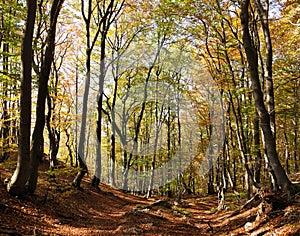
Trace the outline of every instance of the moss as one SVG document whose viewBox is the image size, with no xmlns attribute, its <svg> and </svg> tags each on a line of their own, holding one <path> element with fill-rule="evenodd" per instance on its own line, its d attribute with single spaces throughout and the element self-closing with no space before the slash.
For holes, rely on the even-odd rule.
<svg viewBox="0 0 300 236">
<path fill-rule="evenodd" d="M 173 207 L 173 213 L 175 214 L 182 215 L 186 217 L 186 216 L 190 216 L 193 214 L 188 210 L 177 207 Z"/>
</svg>

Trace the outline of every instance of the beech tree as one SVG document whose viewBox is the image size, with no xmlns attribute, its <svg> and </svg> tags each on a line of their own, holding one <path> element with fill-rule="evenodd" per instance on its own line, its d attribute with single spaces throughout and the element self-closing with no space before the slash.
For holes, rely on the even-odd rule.
<svg viewBox="0 0 300 236">
<path fill-rule="evenodd" d="M 34 26 L 35 21 L 37 4 L 35 0 L 27 0 L 27 13 L 23 38 L 21 56 L 22 65 L 21 84 L 20 111 L 20 131 L 19 138 L 18 159 L 17 166 L 15 171 L 10 181 L 7 186 L 7 190 L 10 194 L 15 195 L 21 195 L 25 193 L 25 185 L 28 179 L 30 172 L 29 173 L 30 161 L 30 145 L 31 123 L 31 94 L 32 72 L 32 61 L 33 51 L 32 47 Z"/>
<path fill-rule="evenodd" d="M 108 33 L 113 24 L 116 20 L 118 16 L 121 12 L 125 2 L 124 0 L 118 1 L 111 0 L 106 6 L 105 2 L 104 2 L 100 11 L 100 15 L 102 23 L 101 25 L 100 32 L 100 66 L 99 85 L 97 105 L 97 130 L 96 132 L 99 146 L 97 150 L 98 155 L 96 157 L 95 167 L 95 171 L 94 176 L 91 183 L 94 187 L 98 188 L 100 182 L 101 174 L 101 159 L 102 151 L 101 153 L 102 135 L 102 116 L 103 104 L 104 84 L 107 65 L 106 60 L 106 53 L 107 41 Z"/>
<path fill-rule="evenodd" d="M 85 66 L 86 72 L 84 94 L 83 99 L 81 119 L 80 134 L 79 139 L 78 150 L 77 150 L 79 158 L 78 160 L 80 169 L 77 174 L 72 183 L 75 188 L 80 188 L 81 181 L 84 176 L 88 171 L 87 164 L 86 166 L 85 159 L 86 155 L 85 150 L 86 129 L 87 119 L 88 97 L 89 96 L 91 75 L 91 61 L 92 53 L 99 36 L 101 24 L 100 18 L 98 23 L 93 21 L 94 14 L 97 14 L 98 12 L 94 13 L 94 11 L 99 9 L 99 3 L 97 2 L 94 7 L 94 4 L 92 0 L 87 1 L 87 7 L 84 0 L 81 0 L 81 11 L 83 19 L 85 23 L 86 35 L 86 57 Z M 91 35 L 91 29 L 94 24 L 96 24 L 96 31 L 94 35 Z"/>
<path fill-rule="evenodd" d="M 241 13 L 240 15 L 243 33 L 243 44 L 247 58 L 248 66 L 250 77 L 252 84 L 253 94 L 255 101 L 255 106 L 257 110 L 260 120 L 260 125 L 262 129 L 264 135 L 264 139 L 267 157 L 273 170 L 279 185 L 283 191 L 290 193 L 292 189 L 291 183 L 288 177 L 279 160 L 276 148 L 276 144 L 275 137 L 272 131 L 271 124 L 270 115 L 265 105 L 264 100 L 264 94 L 260 82 L 258 66 L 258 53 L 255 47 L 254 40 L 251 36 L 250 29 L 249 16 L 250 0 L 243 0 L 241 6 Z"/>
<path fill-rule="evenodd" d="M 38 174 L 38 167 L 39 163 L 42 159 L 44 151 L 44 137 L 43 133 L 45 125 L 45 111 L 47 92 L 48 88 L 48 84 L 51 68 L 54 58 L 55 46 L 56 26 L 58 17 L 64 0 L 53 0 L 50 13 L 50 25 L 47 36 L 45 54 L 42 60 L 41 69 L 38 76 L 38 93 L 36 113 L 36 120 L 35 125 L 32 136 L 31 160 L 30 175 L 27 183 L 29 192 L 34 193 L 37 184 Z"/>
<path fill-rule="evenodd" d="M 73 186 L 79 188 L 82 179 L 88 170 L 85 160 L 86 160 L 85 137 L 87 117 L 87 112 L 88 98 L 90 89 L 91 71 L 91 67 L 92 53 L 94 48 L 99 45 L 100 49 L 100 60 L 99 62 L 100 66 L 99 71 L 100 69 L 98 84 L 97 111 L 97 129 L 96 133 L 98 142 L 97 153 L 94 159 L 95 161 L 95 172 L 91 184 L 98 188 L 101 172 L 101 145 L 102 107 L 103 95 L 104 81 L 106 70 L 105 56 L 106 54 L 106 41 L 108 32 L 112 24 L 120 13 L 123 7 L 124 1 L 116 1 L 112 0 L 107 2 L 105 1 L 98 1 L 94 4 L 92 0 L 88 0 L 87 7 L 84 0 L 81 0 L 81 9 L 86 28 L 86 48 L 87 46 L 86 55 L 87 53 L 86 62 L 86 77 L 84 95 L 83 101 L 82 118 L 79 143 L 78 149 L 80 169 L 73 181 Z M 94 35 L 92 35 L 93 26 L 96 29 Z"/>
</svg>

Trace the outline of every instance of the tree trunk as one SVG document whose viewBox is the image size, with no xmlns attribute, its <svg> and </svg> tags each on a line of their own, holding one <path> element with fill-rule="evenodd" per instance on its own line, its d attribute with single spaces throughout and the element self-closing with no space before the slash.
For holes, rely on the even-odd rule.
<svg viewBox="0 0 300 236">
<path fill-rule="evenodd" d="M 261 174 L 262 158 L 260 146 L 260 138 L 259 119 L 258 114 L 259 113 L 255 112 L 255 117 L 253 122 L 254 124 L 253 130 L 254 148 L 255 159 L 254 174 L 254 178 L 257 183 L 260 183 L 261 181 Z"/>
<path fill-rule="evenodd" d="M 99 187 L 101 175 L 102 174 L 101 159 L 98 157 L 101 157 L 101 147 L 99 142 L 97 142 L 96 148 L 97 148 L 96 152 L 95 169 L 94 175 L 91 181 L 91 186 L 95 187 L 98 190 L 100 190 L 100 187 Z"/>
<path fill-rule="evenodd" d="M 256 0 L 256 8 L 257 8 L 264 36 L 265 45 L 266 51 L 266 63 L 265 61 L 266 74 L 265 79 L 266 77 L 266 96 L 267 108 L 269 113 L 270 119 L 270 124 L 273 135 L 276 141 L 276 133 L 275 112 L 275 105 L 273 79 L 272 64 L 273 66 L 273 55 L 272 42 L 269 27 L 269 21 L 268 17 L 269 11 L 269 3 L 270 2 L 266 1 L 267 5 L 267 9 L 264 9 L 262 5 L 260 0 Z"/>
<path fill-rule="evenodd" d="M 113 131 L 111 132 L 113 132 L 111 136 L 111 152 L 110 169 L 110 184 L 113 186 L 117 185 L 115 183 L 115 170 L 116 154 L 116 148 L 115 133 L 114 129 L 112 126 Z"/>
<path fill-rule="evenodd" d="M 159 115 L 158 112 L 158 106 L 159 104 L 157 100 L 155 103 L 155 138 L 154 142 L 153 155 L 151 165 L 151 171 L 149 184 L 146 198 L 152 197 L 151 196 L 154 183 L 155 173 L 156 160 L 157 156 L 157 152 L 159 136 L 159 131 L 161 130 L 161 126 L 163 121 L 163 106 L 161 107 L 161 111 Z M 158 82 L 156 85 L 156 91 L 158 91 Z"/>
<path fill-rule="evenodd" d="M 208 174 L 207 193 L 208 194 L 210 195 L 215 193 L 214 188 L 214 172 L 212 160 L 211 156 L 209 154 L 208 158 L 209 160 L 209 164 L 210 168 Z"/>
<path fill-rule="evenodd" d="M 17 167 L 10 181 L 7 186 L 7 190 L 10 194 L 15 195 L 21 195 L 25 193 L 25 185 L 29 175 L 30 157 L 30 148 L 31 114 L 31 93 L 32 71 L 32 54 L 33 56 L 32 43 L 33 35 L 37 4 L 35 0 L 27 0 L 27 13 L 25 29 L 23 39 L 21 56 L 22 66 L 21 88 L 20 103 L 20 130 L 19 139 L 18 156 L 18 160 Z"/>
<path fill-rule="evenodd" d="M 294 129 L 294 138 L 293 142 L 294 150 L 293 156 L 294 166 L 294 171 L 296 174 L 299 170 L 299 166 L 298 161 L 299 161 L 298 156 L 299 152 L 298 149 L 299 145 L 298 142 L 299 124 L 299 102 L 298 104 L 299 98 L 299 81 L 298 81 L 295 86 L 294 89 L 295 101 L 296 101 L 294 105 L 294 117 L 293 121 Z"/>
<path fill-rule="evenodd" d="M 97 188 L 100 182 L 101 176 L 101 159 L 102 151 L 101 153 L 102 135 L 102 114 L 103 92 L 104 88 L 105 70 L 106 66 L 105 61 L 106 39 L 107 35 L 110 25 L 108 21 L 107 23 L 107 19 L 103 19 L 104 22 L 103 25 L 101 33 L 101 43 L 100 47 L 101 47 L 100 62 L 100 66 L 99 87 L 99 91 L 97 105 L 97 111 L 98 115 L 97 120 L 97 135 L 98 147 L 97 151 L 98 155 L 96 156 L 95 167 L 95 171 L 92 183 L 92 187 L 93 186 Z"/>
<path fill-rule="evenodd" d="M 91 45 L 90 30 L 90 26 L 92 11 L 92 2 L 89 0 L 88 7 L 87 17 L 84 12 L 84 1 L 82 0 L 81 10 L 84 18 L 86 29 L 86 63 L 85 61 L 86 69 L 86 76 L 82 107 L 81 122 L 79 141 L 77 153 L 78 153 L 78 160 L 80 169 L 77 174 L 72 183 L 73 187 L 80 189 L 81 182 L 84 176 L 88 171 L 87 166 L 85 162 L 85 136 L 87 120 L 87 112 L 88 98 L 90 86 L 90 80 L 91 74 L 90 76 L 91 66 L 91 56 L 94 45 Z M 96 38 L 98 35 L 99 29 L 97 29 Z M 76 86 L 76 90 L 78 90 L 77 85 Z"/>
<path fill-rule="evenodd" d="M 66 127 L 65 132 L 67 138 L 65 142 L 66 147 L 67 147 L 70 159 L 70 166 L 73 167 L 74 167 L 73 158 L 73 149 L 72 151 L 73 142 L 71 140 L 71 136 L 68 130 L 68 127 L 67 129 Z"/>
<path fill-rule="evenodd" d="M 39 163 L 42 159 L 44 151 L 44 137 L 43 133 L 45 125 L 45 108 L 46 98 L 48 91 L 48 82 L 50 74 L 51 68 L 52 63 L 54 59 L 56 29 L 56 25 L 60 10 L 64 1 L 65 0 L 54 0 L 51 7 L 50 18 L 50 26 L 47 37 L 47 45 L 45 53 L 45 56 L 42 61 L 41 70 L 39 75 L 38 86 L 38 93 L 36 113 L 36 120 L 34 129 L 32 137 L 32 146 L 30 156 L 31 165 L 30 168 L 30 175 L 27 184 L 28 191 L 31 193 L 35 193 L 37 183 L 38 175 L 38 167 Z"/>
<path fill-rule="evenodd" d="M 248 10 L 250 2 L 250 0 L 243 0 L 241 8 L 241 13 L 240 17 L 242 26 L 243 37 L 243 45 L 246 53 L 248 64 L 248 68 L 250 73 L 250 77 L 252 84 L 253 93 L 255 101 L 255 106 L 258 112 L 260 120 L 260 123 L 264 136 L 267 154 L 271 166 L 276 176 L 279 185 L 283 191 L 290 193 L 291 191 L 291 183 L 279 160 L 276 149 L 275 136 L 274 138 L 270 123 L 270 116 L 265 106 L 263 92 L 262 92 L 259 78 L 258 65 L 258 57 L 257 52 L 252 40 L 249 29 L 249 14 Z"/>
<path fill-rule="evenodd" d="M 122 189 L 126 191 L 126 193 L 129 189 L 128 188 L 128 173 L 130 165 L 129 164 L 128 155 L 126 150 L 124 150 L 123 155 L 123 178 Z M 130 155 L 132 155 L 131 153 Z"/>
<path fill-rule="evenodd" d="M 56 127 L 51 127 L 51 124 L 52 110 L 56 109 L 54 104 L 52 108 L 52 104 L 51 99 L 49 92 L 49 90 L 47 96 L 48 109 L 48 113 L 46 119 L 46 124 L 48 131 L 48 135 L 50 143 L 50 168 L 52 169 L 56 167 L 57 165 L 57 156 L 59 149 L 60 133 L 61 132 L 57 130 Z"/>
<path fill-rule="evenodd" d="M 226 143 L 225 145 L 224 143 L 223 148 L 222 156 L 219 157 L 220 173 L 218 174 L 220 174 L 218 186 L 218 210 L 223 210 L 225 207 L 225 193 L 227 189 L 227 184 L 226 169 L 226 159 L 227 161 L 226 155 L 227 157 L 226 148 Z"/>
<path fill-rule="evenodd" d="M 1 118 L 1 120 L 3 120 L 2 126 L 0 129 L 0 138 L 3 140 L 2 143 L 0 151 L 0 162 L 7 160 L 9 155 L 9 151 L 10 140 L 9 136 L 10 122 L 10 116 L 8 111 L 9 109 L 8 100 L 9 99 L 4 99 L 2 103 L 3 110 L 3 114 Z M 3 71 L 4 75 L 8 75 L 9 69 L 9 56 L 8 58 L 9 52 L 9 44 L 4 42 L 3 47 Z M 8 82 L 4 80 L 3 85 L 2 85 L 4 89 L 4 98 L 8 98 Z M 1 43 L 0 46 L 1 48 Z"/>
<path fill-rule="evenodd" d="M 84 161 L 83 162 L 84 158 L 85 157 L 80 156 L 80 153 L 79 156 L 78 160 L 79 162 L 79 167 L 81 168 L 77 173 L 77 174 L 72 183 L 73 186 L 78 189 L 81 189 L 80 185 L 82 180 L 84 176 L 87 172 L 87 167 Z"/>
<path fill-rule="evenodd" d="M 115 110 L 115 106 L 117 97 L 118 85 L 118 66 L 120 65 L 117 65 L 116 73 L 116 77 L 114 79 L 114 86 L 113 99 L 111 107 L 111 127 L 112 131 L 111 138 L 111 147 L 110 154 L 111 152 L 110 169 L 110 182 L 114 187 L 115 185 L 115 171 L 116 153 L 116 133 Z"/>
</svg>

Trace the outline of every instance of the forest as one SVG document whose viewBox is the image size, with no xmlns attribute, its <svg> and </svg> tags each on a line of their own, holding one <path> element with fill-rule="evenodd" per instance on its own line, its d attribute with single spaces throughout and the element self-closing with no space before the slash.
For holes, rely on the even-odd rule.
<svg viewBox="0 0 300 236">
<path fill-rule="evenodd" d="M 0 235 L 246 235 L 300 235 L 300 105 L 300 3 L 296 0 L 95 0 L 72 1 L 68 0 L 8 0 L 0 3 L 0 137 Z"/>
</svg>

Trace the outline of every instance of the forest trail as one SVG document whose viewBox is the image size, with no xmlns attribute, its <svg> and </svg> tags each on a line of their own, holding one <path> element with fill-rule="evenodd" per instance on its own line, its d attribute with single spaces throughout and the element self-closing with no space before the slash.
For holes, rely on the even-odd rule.
<svg viewBox="0 0 300 236">
<path fill-rule="evenodd" d="M 70 186 L 71 180 L 75 172 L 69 168 L 61 167 L 53 173 L 41 167 L 40 178 L 38 190 L 34 196 L 29 196 L 22 199 L 14 198 L 7 193 L 3 184 L 4 179 L 11 174 L 14 168 L 14 163 L 0 163 L 0 179 L 1 183 L 0 190 L 0 235 L 300 235 L 300 196 L 291 206 L 285 206 L 279 209 L 270 211 L 258 219 L 260 208 L 257 204 L 239 211 L 233 209 L 240 209 L 246 200 L 240 200 L 233 194 L 228 196 L 226 204 L 227 210 L 217 211 L 217 195 L 209 196 L 205 195 L 197 196 L 185 196 L 179 204 L 175 199 L 154 198 L 148 199 L 128 194 L 104 184 L 100 185 L 100 191 L 90 187 L 86 178 L 82 185 L 83 190 L 77 190 Z"/>
</svg>

